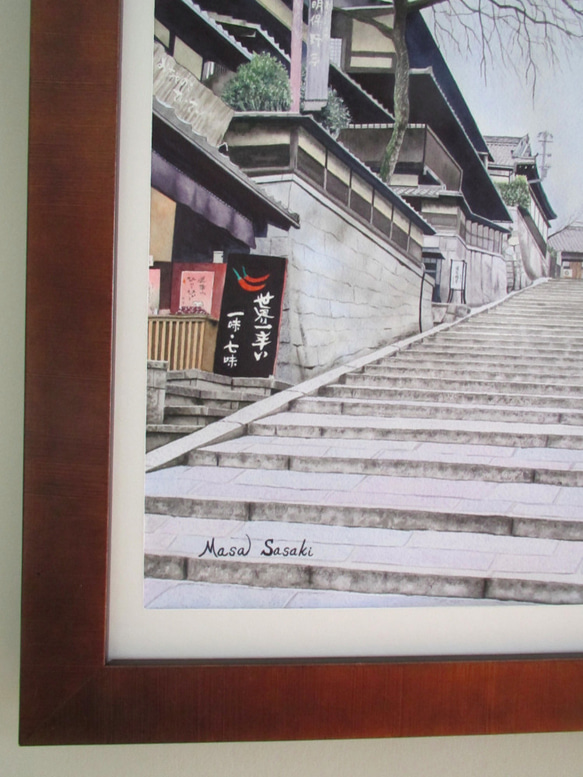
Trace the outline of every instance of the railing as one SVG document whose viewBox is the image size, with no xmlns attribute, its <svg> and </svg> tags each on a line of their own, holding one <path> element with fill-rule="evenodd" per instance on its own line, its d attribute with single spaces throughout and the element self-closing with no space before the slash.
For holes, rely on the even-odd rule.
<svg viewBox="0 0 583 777">
<path fill-rule="evenodd" d="M 148 359 L 155 361 L 167 361 L 169 370 L 201 369 L 212 372 L 213 366 L 218 322 L 206 316 L 167 315 L 169 316 L 153 316 L 148 318 Z"/>
</svg>

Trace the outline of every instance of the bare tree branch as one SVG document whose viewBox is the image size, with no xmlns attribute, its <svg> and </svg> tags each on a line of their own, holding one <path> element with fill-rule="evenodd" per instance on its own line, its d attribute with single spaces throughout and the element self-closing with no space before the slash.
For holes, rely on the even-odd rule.
<svg viewBox="0 0 583 777">
<path fill-rule="evenodd" d="M 438 41 L 452 43 L 460 53 L 474 51 L 476 45 L 480 45 L 482 53 L 480 67 L 486 82 L 488 68 L 498 63 L 513 71 L 531 85 L 534 96 L 540 69 L 550 63 L 554 68 L 559 60 L 559 51 L 566 50 L 567 54 L 572 43 L 583 39 L 583 0 L 467 0 L 450 0 L 446 3 L 433 4 L 428 0 L 427 7 L 432 15 L 434 32 Z"/>
</svg>

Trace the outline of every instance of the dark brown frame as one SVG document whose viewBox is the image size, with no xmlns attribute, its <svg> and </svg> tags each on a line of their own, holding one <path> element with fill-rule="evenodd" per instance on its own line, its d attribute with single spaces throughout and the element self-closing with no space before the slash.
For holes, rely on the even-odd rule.
<svg viewBox="0 0 583 777">
<path fill-rule="evenodd" d="M 120 17 L 121 0 L 32 0 L 32 26 L 27 345 L 26 392 L 24 569 L 21 697 L 21 744 L 113 743 L 309 739 L 563 731 L 583 729 L 583 658 L 570 657 L 433 660 L 196 662 L 107 664 L 105 656 L 111 425 L 112 332 Z"/>
</svg>

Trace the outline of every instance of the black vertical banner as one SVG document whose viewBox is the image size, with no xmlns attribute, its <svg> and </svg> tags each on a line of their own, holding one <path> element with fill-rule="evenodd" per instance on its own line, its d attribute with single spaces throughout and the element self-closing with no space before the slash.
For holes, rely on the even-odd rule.
<svg viewBox="0 0 583 777">
<path fill-rule="evenodd" d="M 236 377 L 268 377 L 273 374 L 277 352 L 286 266 L 286 258 L 245 254 L 232 254 L 228 259 L 215 354 L 214 373 Z"/>
</svg>

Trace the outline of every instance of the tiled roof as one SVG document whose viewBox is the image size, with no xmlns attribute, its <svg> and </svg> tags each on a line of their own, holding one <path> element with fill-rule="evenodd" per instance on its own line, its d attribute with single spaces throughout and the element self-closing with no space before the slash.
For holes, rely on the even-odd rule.
<svg viewBox="0 0 583 777">
<path fill-rule="evenodd" d="M 549 244 L 556 250 L 577 253 L 583 253 L 583 224 L 579 223 L 571 226 L 567 227 L 556 233 L 549 238 Z"/>
<path fill-rule="evenodd" d="M 535 161 L 530 147 L 529 136 L 527 135 L 521 137 L 513 136 L 486 136 L 485 140 L 496 165 L 514 167 L 517 161 Z"/>
<path fill-rule="evenodd" d="M 311 116 L 304 114 L 295 114 L 283 112 L 239 112 L 234 115 L 231 127 L 240 122 L 246 122 L 250 119 L 256 119 L 266 123 L 270 122 L 285 123 L 296 123 L 305 128 L 318 140 L 335 152 L 340 158 L 363 177 L 365 181 L 381 191 L 384 196 L 401 210 L 426 234 L 435 234 L 434 228 L 391 187 L 385 182 L 348 148 L 332 135 Z"/>
<path fill-rule="evenodd" d="M 238 27 L 253 31 L 261 37 L 273 50 L 279 57 L 289 62 L 289 56 L 277 42 L 261 25 L 241 19 L 220 14 L 213 12 L 208 12 L 208 16 L 214 20 L 219 25 L 225 29 L 232 37 L 236 39 L 236 35 L 228 31 Z"/>
<path fill-rule="evenodd" d="M 212 18 L 212 16 L 199 6 L 190 0 L 182 0 L 195 14 L 216 31 L 232 45 L 240 51 L 248 60 L 251 59 L 251 55 L 249 51 L 238 42 L 234 36 L 233 36 Z"/>
<path fill-rule="evenodd" d="M 391 114 L 385 106 L 381 103 L 348 73 L 347 73 L 335 64 L 331 62 L 330 65 L 330 73 L 336 75 L 336 78 L 341 79 L 353 89 L 359 93 L 376 109 L 378 113 L 383 114 L 389 119 L 393 118 Z"/>
<path fill-rule="evenodd" d="M 153 102 L 153 114 L 183 136 L 186 140 L 202 154 L 209 159 L 218 167 L 223 169 L 230 175 L 231 179 L 246 190 L 247 195 L 261 201 L 266 208 L 276 213 L 290 226 L 299 227 L 299 215 L 289 211 L 283 204 L 267 193 L 252 179 L 248 176 L 224 154 L 209 143 L 206 139 L 194 132 L 191 125 L 180 118 L 172 107 L 164 104 L 154 97 Z"/>
<path fill-rule="evenodd" d="M 463 196 L 461 192 L 447 191 L 443 185 L 426 185 L 410 186 L 392 185 L 392 189 L 396 191 L 401 197 L 417 197 L 438 198 L 441 196 Z"/>
</svg>

